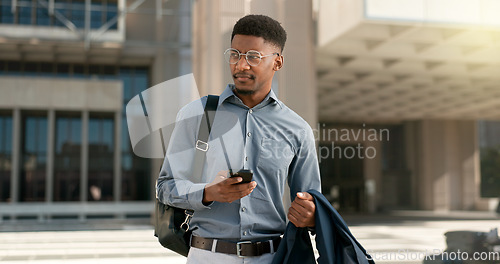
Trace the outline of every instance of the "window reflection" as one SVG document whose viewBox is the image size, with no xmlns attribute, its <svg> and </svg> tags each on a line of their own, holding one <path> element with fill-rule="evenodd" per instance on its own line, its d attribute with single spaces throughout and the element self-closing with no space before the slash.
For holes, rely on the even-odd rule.
<svg viewBox="0 0 500 264">
<path fill-rule="evenodd" d="M 0 22 L 2 23 L 13 24 L 14 22 L 14 16 L 11 11 L 11 7 L 9 2 L 12 2 L 9 0 L 1 0 L 0 9 L 1 14 L 0 15 Z"/>
<path fill-rule="evenodd" d="M 24 7 L 18 7 L 17 11 L 18 19 L 18 24 L 29 25 L 31 24 L 31 8 L 26 6 L 22 6 Z"/>
<path fill-rule="evenodd" d="M 114 160 L 113 156 L 114 148 L 114 121 L 112 116 L 94 113 L 89 115 L 89 143 L 88 147 L 89 151 L 89 157 L 88 185 L 89 189 L 88 196 L 88 201 L 108 201 L 113 200 L 113 168 Z"/>
<path fill-rule="evenodd" d="M 150 160 L 138 157 L 133 153 L 129 137 L 127 122 L 125 111 L 122 112 L 122 141 L 121 145 L 122 157 L 122 200 L 149 200 L 151 192 Z M 149 74 L 147 68 L 140 68 L 124 67 L 121 68 L 119 77 L 123 81 L 124 93 L 124 109 L 130 99 L 148 88 L 149 84 Z"/>
<path fill-rule="evenodd" d="M 46 113 L 27 114 L 23 116 L 22 121 L 23 132 L 21 162 L 21 180 L 19 188 L 20 190 L 20 201 L 45 201 L 46 170 L 47 138 L 47 117 Z"/>
<path fill-rule="evenodd" d="M 49 16 L 47 7 L 36 1 L 17 1 L 14 14 L 12 11 L 12 0 L 0 0 L 0 23 L 28 25 L 47 26 L 66 27 L 58 18 Z M 90 4 L 90 25 L 92 29 L 97 29 L 101 27 L 106 23 L 114 18 L 118 13 L 118 5 L 117 0 L 104 0 L 100 1 L 92 1 Z M 71 22 L 78 28 L 85 28 L 85 0 L 56 0 L 54 10 Z M 109 28 L 117 30 L 117 23 L 115 23 Z"/>
<path fill-rule="evenodd" d="M 0 115 L 0 202 L 6 202 L 10 201 L 10 191 L 11 165 L 12 138 L 12 117 L 9 115 Z"/>
<path fill-rule="evenodd" d="M 55 127 L 55 138 L 54 173 L 54 201 L 75 201 L 79 200 L 80 194 L 80 173 L 81 151 L 81 131 L 82 127 L 81 122 L 81 117 L 80 113 L 57 113 Z"/>
<path fill-rule="evenodd" d="M 50 16 L 48 14 L 47 8 L 46 8 L 39 6 L 38 6 L 36 10 L 36 24 L 38 25 L 47 26 L 51 25 L 52 20 Z"/>
</svg>

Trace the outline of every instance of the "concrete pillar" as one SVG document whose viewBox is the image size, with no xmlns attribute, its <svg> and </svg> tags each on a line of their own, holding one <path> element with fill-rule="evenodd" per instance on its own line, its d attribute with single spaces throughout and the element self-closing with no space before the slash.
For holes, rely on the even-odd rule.
<svg viewBox="0 0 500 264">
<path fill-rule="evenodd" d="M 122 115 L 121 110 L 115 112 L 114 117 L 114 153 L 113 184 L 113 193 L 115 202 L 119 202 L 121 199 L 122 174 L 121 157 L 121 127 L 122 119 L 121 117 Z"/>
<path fill-rule="evenodd" d="M 122 111 L 120 110 L 114 113 L 114 137 L 113 166 L 114 164 L 113 171 L 113 192 L 114 202 L 119 203 L 121 202 L 122 186 L 122 167 L 121 160 L 122 162 L 121 143 Z M 119 219 L 125 219 L 126 215 L 123 213 L 119 213 L 114 216 Z"/>
<path fill-rule="evenodd" d="M 284 52 L 284 68 L 278 73 L 279 93 L 279 98 L 289 107 L 296 112 L 309 123 L 311 127 L 316 127 L 318 114 L 317 97 L 316 76 L 314 56 L 314 28 L 312 14 L 312 2 L 299 0 L 286 0 L 284 1 L 278 1 L 280 10 L 281 18 L 279 18 L 287 32 L 288 37 Z"/>
<path fill-rule="evenodd" d="M 462 178 L 462 210 L 470 210 L 479 209 L 476 205 L 476 200 L 480 199 L 480 194 L 479 190 L 480 182 L 475 180 L 480 178 L 480 172 L 479 149 L 477 127 L 477 121 L 461 121 L 458 127 L 458 130 L 461 134 L 462 141 L 467 139 L 472 144 L 465 144 L 461 146 L 465 149 L 462 153 L 462 161 L 459 165 L 462 172 L 461 176 Z"/>
<path fill-rule="evenodd" d="M 442 133 L 438 133 L 438 131 L 432 131 L 433 128 L 439 124 L 432 124 L 432 121 L 421 121 L 420 136 L 421 158 L 419 166 L 421 169 L 419 195 L 419 202 L 421 209 L 430 210 L 435 209 L 434 200 L 443 198 L 435 194 L 434 188 L 443 189 L 444 185 L 435 180 L 437 173 L 442 174 L 442 170 L 438 172 L 437 166 L 443 164 L 444 154 L 442 151 L 443 139 L 437 136 L 442 136 Z"/>
<path fill-rule="evenodd" d="M 460 144 L 468 144 L 460 142 L 460 132 L 458 129 L 459 121 L 446 121 L 444 129 L 445 137 L 445 158 L 446 156 L 445 165 L 446 175 L 445 181 L 447 194 L 446 195 L 446 204 L 444 205 L 444 209 L 451 210 L 460 210 L 462 206 L 460 197 L 462 193 L 461 189 L 463 183 L 461 175 L 462 171 L 460 167 L 463 148 Z"/>
<path fill-rule="evenodd" d="M 14 204 L 19 201 L 19 189 L 20 167 L 20 159 L 21 143 L 20 145 L 22 135 L 21 126 L 21 116 L 20 109 L 16 107 L 13 111 L 12 141 L 12 154 L 11 158 L 12 162 L 11 175 L 11 182 L 10 190 L 11 188 L 10 196 L 10 202 Z"/>
<path fill-rule="evenodd" d="M 81 152 L 80 175 L 80 202 L 83 204 L 87 203 L 88 195 L 88 160 L 89 150 L 88 146 L 89 112 L 85 110 L 81 114 L 82 123 L 81 138 Z M 86 216 L 83 212 L 79 217 L 80 221 L 84 221 Z"/>
<path fill-rule="evenodd" d="M 196 1 L 193 5 L 193 13 L 192 17 L 193 25 L 192 52 L 193 56 L 192 61 L 193 70 L 198 88 L 200 92 L 200 96 L 204 96 L 208 94 L 220 94 L 229 80 L 230 75 L 226 73 L 226 78 L 223 73 L 230 70 L 224 61 L 223 53 L 230 45 L 230 35 L 232 28 L 237 19 L 244 15 L 244 0 L 235 0 L 231 1 L 217 0 L 211 1 Z"/>
<path fill-rule="evenodd" d="M 418 139 L 420 147 L 418 162 L 418 166 L 422 169 L 417 172 L 419 175 L 417 183 L 418 185 L 418 196 L 419 208 L 427 210 L 466 210 L 475 209 L 474 202 L 479 199 L 478 184 L 474 182 L 478 177 L 478 167 L 477 154 L 478 150 L 475 121 L 434 120 L 425 120 L 420 123 L 418 134 Z"/>
<path fill-rule="evenodd" d="M 382 180 L 382 142 L 378 141 L 364 141 L 363 144 L 364 149 L 371 148 L 376 149 L 376 155 L 372 158 L 367 158 L 363 159 L 363 171 L 365 183 L 366 207 L 366 211 L 370 213 L 375 213 L 377 209 L 382 203 L 382 198 L 381 187 L 383 183 Z"/>
<path fill-rule="evenodd" d="M 46 184 L 45 189 L 46 195 L 45 196 L 46 203 L 51 203 L 53 200 L 54 173 L 54 150 L 55 142 L 54 144 L 55 132 L 55 109 L 49 109 L 47 119 L 48 117 L 47 146 L 47 150 L 46 173 Z"/>
</svg>

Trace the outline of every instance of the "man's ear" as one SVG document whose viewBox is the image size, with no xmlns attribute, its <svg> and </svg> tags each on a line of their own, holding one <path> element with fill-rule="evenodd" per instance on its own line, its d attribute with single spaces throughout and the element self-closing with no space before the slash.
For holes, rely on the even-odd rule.
<svg viewBox="0 0 500 264">
<path fill-rule="evenodd" d="M 280 70 L 283 66 L 284 62 L 284 58 L 281 54 L 274 62 L 274 65 L 273 70 L 276 71 Z"/>
</svg>

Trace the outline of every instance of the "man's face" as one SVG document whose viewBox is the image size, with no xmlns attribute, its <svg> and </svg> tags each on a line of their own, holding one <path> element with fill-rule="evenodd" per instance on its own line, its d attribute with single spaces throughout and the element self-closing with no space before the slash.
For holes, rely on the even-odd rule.
<svg viewBox="0 0 500 264">
<path fill-rule="evenodd" d="M 230 64 L 231 73 L 232 75 L 237 93 L 242 95 L 247 94 L 260 94 L 267 95 L 270 90 L 275 70 L 276 72 L 282 65 L 282 56 L 275 55 L 263 58 L 257 66 L 248 65 L 245 56 L 241 56 L 240 60 L 235 64 Z M 231 43 L 231 48 L 238 50 L 239 52 L 243 54 L 251 50 L 260 52 L 262 56 L 268 55 L 276 52 L 280 52 L 279 48 L 267 42 L 261 37 L 245 35 L 235 35 Z"/>
</svg>

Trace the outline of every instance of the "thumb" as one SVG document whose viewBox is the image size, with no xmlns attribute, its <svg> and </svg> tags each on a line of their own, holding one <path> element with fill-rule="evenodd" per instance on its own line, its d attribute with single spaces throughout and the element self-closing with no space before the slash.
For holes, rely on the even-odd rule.
<svg viewBox="0 0 500 264">
<path fill-rule="evenodd" d="M 305 192 L 298 192 L 297 194 L 297 198 L 304 200 L 312 200 L 312 196 L 309 193 Z"/>
</svg>

